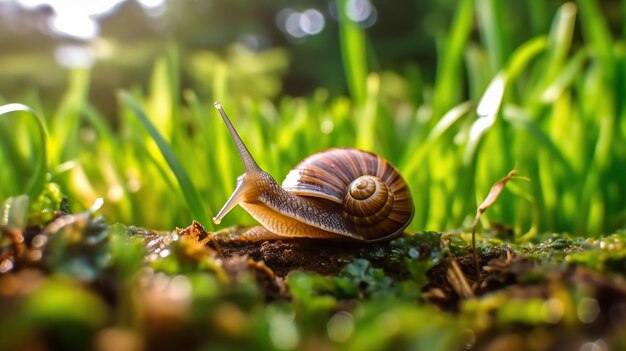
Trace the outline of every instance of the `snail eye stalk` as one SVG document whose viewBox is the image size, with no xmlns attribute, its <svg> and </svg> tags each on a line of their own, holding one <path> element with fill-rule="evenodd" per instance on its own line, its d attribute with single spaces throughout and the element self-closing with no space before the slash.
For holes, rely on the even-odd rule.
<svg viewBox="0 0 626 351">
<path fill-rule="evenodd" d="M 235 129 L 222 107 L 221 103 L 217 102 L 214 102 L 214 106 L 219 112 L 228 129 L 235 144 L 237 148 L 238 152 L 243 164 L 246 173 L 257 173 L 261 171 L 260 167 L 257 164 Z"/>
</svg>

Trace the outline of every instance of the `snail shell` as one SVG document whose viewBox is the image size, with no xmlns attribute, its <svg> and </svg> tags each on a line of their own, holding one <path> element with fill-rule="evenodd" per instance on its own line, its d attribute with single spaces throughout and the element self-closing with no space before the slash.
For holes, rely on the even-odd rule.
<svg viewBox="0 0 626 351">
<path fill-rule="evenodd" d="M 409 223 L 413 215 L 413 207 L 408 187 L 396 169 L 381 157 L 372 153 L 356 149 L 330 149 L 309 156 L 289 172 L 282 185 L 283 189 L 298 196 L 318 198 L 337 204 L 341 212 L 341 216 L 350 226 L 355 234 L 367 241 L 376 241 L 391 238 L 401 233 Z"/>
</svg>

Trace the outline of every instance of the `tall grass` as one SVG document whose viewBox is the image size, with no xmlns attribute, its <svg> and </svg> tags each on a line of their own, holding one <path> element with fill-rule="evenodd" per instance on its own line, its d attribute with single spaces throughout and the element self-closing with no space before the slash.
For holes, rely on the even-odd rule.
<svg viewBox="0 0 626 351">
<path fill-rule="evenodd" d="M 42 189 L 45 182 L 48 161 L 47 142 L 47 133 L 45 123 L 39 113 L 29 107 L 22 104 L 13 103 L 0 106 L 0 117 L 6 117 L 1 120 L 0 139 L 5 141 L 0 146 L 3 163 L 11 165 L 18 170 L 11 172 L 3 171 L 0 180 L 0 196 L 4 197 L 10 194 L 17 194 L 24 193 L 30 196 L 37 196 Z M 20 120 L 7 123 L 6 118 L 12 115 L 19 115 Z M 36 129 L 35 136 L 26 131 L 32 132 Z M 29 173 L 26 177 L 22 175 Z M 28 123 L 28 120 L 35 123 Z M 27 120 L 26 116 L 31 118 Z"/>
<path fill-rule="evenodd" d="M 445 230 L 468 226 L 480 200 L 484 198 L 493 183 L 515 167 L 532 182 L 513 184 L 485 216 L 483 221 L 510 224 L 518 235 L 526 233 L 525 239 L 542 230 L 596 234 L 626 226 L 626 139 L 626 54 L 624 38 L 613 38 L 595 0 L 564 4 L 553 17 L 549 32 L 541 32 L 546 9 L 541 1 L 530 1 L 527 6 L 532 28 L 537 35 L 514 47 L 502 21 L 512 14 L 503 2 L 483 0 L 460 0 L 448 32 L 438 39 L 438 63 L 435 83 L 422 83 L 420 71 L 401 78 L 389 72 L 370 71 L 366 58 L 367 32 L 346 16 L 347 1 L 340 1 L 340 42 L 350 97 L 330 96 L 323 88 L 304 98 L 283 97 L 274 102 L 264 98 L 235 98 L 229 87 L 232 66 L 225 60 L 213 67 L 211 95 L 179 88 L 181 62 L 174 48 L 155 62 L 149 92 L 133 89 L 119 100 L 120 130 L 112 130 L 106 120 L 86 99 L 90 72 L 74 71 L 65 98 L 47 122 L 50 127 L 47 156 L 52 180 L 60 183 L 75 207 L 87 207 L 99 196 L 105 196 L 105 212 L 112 220 L 154 228 L 184 226 L 196 218 L 210 229 L 214 228 L 208 219 L 227 199 L 243 169 L 227 133 L 212 105 L 213 100 L 221 101 L 259 165 L 280 181 L 293 166 L 307 155 L 329 147 L 355 146 L 380 153 L 397 166 L 409 184 L 417 211 L 410 230 Z M 26 168 L 11 156 L 19 141 L 0 139 L 6 167 L 12 175 L 3 177 L 2 197 L 12 194 L 11 189 L 24 189 L 19 183 Z M 255 223 L 239 208 L 225 218 L 224 225 Z M 583 33 L 583 43 L 572 44 L 576 29 Z M 26 157 L 33 170 L 37 162 Z M 24 101 L 37 107 L 37 100 Z M 470 40 L 476 30 L 479 39 Z"/>
</svg>

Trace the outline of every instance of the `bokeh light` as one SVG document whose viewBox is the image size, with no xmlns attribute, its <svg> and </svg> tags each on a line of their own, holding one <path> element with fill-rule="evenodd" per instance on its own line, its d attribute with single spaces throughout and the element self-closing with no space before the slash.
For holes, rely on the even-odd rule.
<svg viewBox="0 0 626 351">
<path fill-rule="evenodd" d="M 299 335 L 294 320 L 294 315 L 292 314 L 277 313 L 270 321 L 270 338 L 275 348 L 282 350 L 289 350 L 295 348 L 299 342 Z"/>
<path fill-rule="evenodd" d="M 319 34 L 325 28 L 325 19 L 323 14 L 319 10 L 312 8 L 300 12 L 290 8 L 281 10 L 277 15 L 276 20 L 277 26 L 284 32 L 294 38 L 302 38 L 306 36 Z"/>
<path fill-rule="evenodd" d="M 378 16 L 378 12 L 375 6 L 372 4 L 370 0 L 348 0 L 345 5 L 345 15 L 351 20 L 357 23 L 362 27 L 367 28 L 372 27 L 377 22 Z M 337 0 L 329 1 L 328 9 L 332 18 L 338 21 L 337 6 Z"/>
<path fill-rule="evenodd" d="M 361 22 L 365 21 L 368 17 L 372 15 L 373 7 L 369 1 L 370 0 L 348 0 L 346 6 L 346 15 L 353 21 L 357 22 Z"/>
<path fill-rule="evenodd" d="M 590 323 L 594 322 L 600 313 L 600 309 L 598 301 L 594 298 L 585 297 L 581 299 L 578 305 L 578 309 L 577 310 L 579 319 L 584 323 Z"/>
<path fill-rule="evenodd" d="M 343 342 L 349 339 L 353 333 L 355 328 L 355 323 L 354 318 L 351 313 L 344 311 L 340 311 L 333 315 L 329 320 L 327 324 L 327 333 L 330 340 L 337 342 Z"/>
<path fill-rule="evenodd" d="M 579 350 L 582 351 L 608 351 L 608 346 L 604 340 L 600 339 L 597 340 L 593 342 L 587 342 L 582 345 L 581 346 Z"/>
<path fill-rule="evenodd" d="M 59 65 L 66 68 L 81 67 L 87 68 L 92 66 L 95 60 L 94 52 L 91 48 L 83 45 L 71 45 L 61 45 L 56 48 L 54 54 L 56 60 Z"/>
</svg>

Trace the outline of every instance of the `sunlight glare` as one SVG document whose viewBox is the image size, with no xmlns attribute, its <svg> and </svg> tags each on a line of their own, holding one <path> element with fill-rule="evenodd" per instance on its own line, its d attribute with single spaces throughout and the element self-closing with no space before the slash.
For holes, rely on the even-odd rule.
<svg viewBox="0 0 626 351">
<path fill-rule="evenodd" d="M 17 0 L 17 2 L 22 8 L 29 9 L 33 9 L 38 7 L 49 3 L 49 1 L 43 0 Z"/>
<path fill-rule="evenodd" d="M 156 17 L 160 16 L 164 14 L 166 9 L 166 5 L 165 0 L 136 0 L 139 5 L 143 8 L 147 15 L 152 17 Z"/>
<path fill-rule="evenodd" d="M 55 13 L 63 15 L 78 14 L 89 16 L 105 16 L 111 14 L 116 8 L 118 5 L 127 0 L 93 0 L 81 2 L 78 6 L 75 0 L 17 0 L 17 3 L 22 7 L 26 9 L 32 9 L 46 5 L 53 9 Z"/>
<path fill-rule="evenodd" d="M 160 7 L 165 6 L 165 1 L 163 0 L 137 0 L 138 3 L 144 8 L 153 9 L 151 8 L 156 8 Z"/>
<path fill-rule="evenodd" d="M 94 39 L 98 36 L 100 31 L 98 23 L 88 16 L 68 15 L 60 13 L 56 13 L 50 20 L 50 28 L 55 34 L 69 36 L 77 39 L 88 40 Z"/>
<path fill-rule="evenodd" d="M 111 15 L 116 12 L 119 6 L 128 0 L 95 0 L 85 1 L 78 3 L 73 0 L 12 0 L 25 10 L 36 10 L 41 7 L 48 6 L 52 11 L 51 16 L 47 23 L 49 32 L 59 36 L 63 36 L 86 41 L 96 39 L 100 33 L 99 19 Z M 165 9 L 165 0 L 137 0 L 148 16 L 158 16 L 164 13 Z"/>
</svg>

